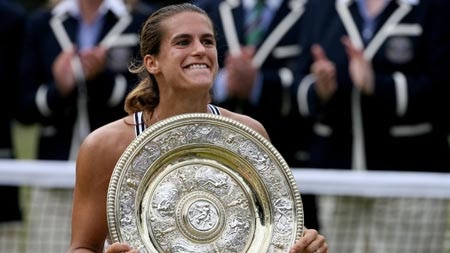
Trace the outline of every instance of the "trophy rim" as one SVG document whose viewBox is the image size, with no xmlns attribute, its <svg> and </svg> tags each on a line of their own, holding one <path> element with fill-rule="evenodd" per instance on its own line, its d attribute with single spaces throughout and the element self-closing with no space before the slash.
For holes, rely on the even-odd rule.
<svg viewBox="0 0 450 253">
<path fill-rule="evenodd" d="M 150 186 L 158 173 L 167 173 L 169 162 L 175 163 L 175 167 L 182 169 L 182 162 L 177 161 L 181 153 L 188 153 L 188 166 L 204 163 L 218 172 L 230 175 L 237 174 L 234 180 L 241 184 L 246 184 L 248 195 L 254 195 L 261 203 L 249 203 L 262 209 L 266 216 L 262 217 L 265 221 L 257 224 L 254 233 L 260 233 L 256 237 L 263 237 L 254 241 L 250 240 L 248 245 L 244 247 L 246 252 L 260 252 L 256 242 L 261 243 L 275 237 L 291 246 L 303 233 L 303 207 L 299 189 L 289 166 L 274 146 L 264 137 L 244 124 L 223 116 L 203 113 L 192 113 L 179 115 L 165 119 L 149 127 L 131 142 L 118 161 L 113 171 L 108 188 L 107 197 L 107 220 L 110 239 L 114 242 L 124 242 L 137 244 L 132 246 L 144 249 L 140 252 L 157 252 L 161 251 L 155 241 L 142 231 L 148 233 L 147 223 L 140 220 L 150 210 L 139 208 L 143 201 L 148 201 L 147 194 L 159 186 L 154 184 Z M 158 155 L 148 164 L 135 167 L 143 171 L 143 177 L 138 179 L 130 177 L 134 161 L 142 157 L 142 151 L 148 147 L 149 143 L 173 131 L 187 127 L 194 127 L 200 124 L 216 128 L 221 131 L 230 131 L 240 136 L 246 141 L 255 144 L 259 151 L 268 157 L 273 164 L 274 175 L 270 175 L 270 180 L 276 179 L 274 183 L 287 184 L 284 190 L 288 192 L 287 200 L 283 198 L 292 208 L 292 227 L 288 229 L 287 235 L 275 231 L 274 210 L 278 207 L 273 202 L 279 200 L 270 193 L 272 187 L 266 172 L 258 171 L 248 159 L 234 150 L 229 150 L 215 143 L 205 143 L 201 141 L 191 140 L 187 148 L 176 147 L 172 153 L 168 151 Z M 126 202 L 133 214 L 124 215 L 122 196 L 131 192 L 134 197 L 130 197 L 133 203 Z M 122 215 L 134 221 L 132 232 L 127 231 L 120 218 Z M 258 183 L 250 183 L 246 180 L 240 179 L 242 174 L 249 174 L 256 177 L 262 177 Z M 214 160 L 226 159 L 230 164 L 223 169 L 220 164 L 216 165 Z M 205 155 L 206 159 L 189 158 L 194 151 Z M 265 242 L 264 247 L 268 252 L 270 247 L 275 247 L 269 242 Z M 215 232 L 209 241 L 214 240 L 216 234 L 221 232 Z M 246 172 L 239 170 L 243 163 Z M 133 185 L 133 180 L 138 182 L 132 187 L 127 185 Z M 233 163 L 236 159 L 240 166 Z M 203 193 L 203 199 L 207 196 Z M 256 202 L 253 198 L 250 202 Z"/>
</svg>

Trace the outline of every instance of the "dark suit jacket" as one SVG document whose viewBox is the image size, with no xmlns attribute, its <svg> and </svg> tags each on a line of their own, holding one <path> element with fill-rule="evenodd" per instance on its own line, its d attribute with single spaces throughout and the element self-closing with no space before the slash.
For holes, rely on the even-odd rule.
<svg viewBox="0 0 450 253">
<path fill-rule="evenodd" d="M 0 1 L 0 38 L 2 38 L 0 41 L 0 83 L 2 91 L 0 95 L 0 107 L 2 111 L 2 115 L 0 123 L 0 159 L 14 158 L 11 129 L 17 106 L 18 97 L 19 61 L 20 57 L 24 22 L 25 20 L 25 11 L 20 7 L 13 5 L 6 1 Z M 18 187 L 0 186 L 0 202 L 3 206 L 0 210 L 0 221 L 20 220 L 21 216 L 19 206 Z"/>
<path fill-rule="evenodd" d="M 53 16 L 51 11 L 46 9 L 40 9 L 31 14 L 28 23 L 26 33 L 26 42 L 22 59 L 21 78 L 21 106 L 20 121 L 26 124 L 37 123 L 41 125 L 38 153 L 38 159 L 51 159 L 64 160 L 68 159 L 74 124 L 77 116 L 77 91 L 67 97 L 61 97 L 56 88 L 51 69 L 54 61 L 62 50 L 49 23 Z M 127 68 L 132 58 L 139 58 L 138 43 L 132 46 L 117 46 L 108 50 L 107 68 L 93 80 L 86 82 L 88 119 L 92 130 L 121 117 L 126 114 L 123 108 L 125 96 L 137 83 L 137 77 L 129 72 Z M 132 21 L 121 34 L 137 35 L 147 15 L 132 12 Z M 98 42 L 100 42 L 119 20 L 110 10 L 106 15 Z M 76 37 L 78 25 L 78 21 L 70 16 L 62 23 L 71 41 L 76 43 Z M 126 92 L 122 93 L 119 103 L 109 103 L 115 89 L 120 82 L 125 82 Z M 38 91 L 44 86 L 47 91 L 43 99 L 51 113 L 43 113 L 36 101 L 36 97 L 39 96 Z"/>
<path fill-rule="evenodd" d="M 311 150 L 312 167 L 351 168 L 355 150 L 363 152 L 367 169 L 448 171 L 450 163 L 450 152 L 447 139 L 448 131 L 448 105 L 443 104 L 448 101 L 449 59 L 450 46 L 448 29 L 443 25 L 448 21 L 449 3 L 441 0 L 419 1 L 417 5 L 411 4 L 407 1 L 390 1 L 378 18 L 374 36 L 367 42 L 360 40 L 362 32 L 362 18 L 358 11 L 356 1 L 337 1 L 349 3 L 336 6 L 335 1 L 322 1 L 309 11 L 306 17 L 311 25 L 307 35 L 303 36 L 308 42 L 302 41 L 305 48 L 316 42 L 324 48 L 329 59 L 334 62 L 337 69 L 337 93 L 325 104 L 319 102 L 315 92 L 313 83 L 305 73 L 300 75 L 296 82 L 298 99 L 302 113 L 314 120 L 314 138 Z M 355 32 L 351 37 L 356 43 L 360 41 L 366 57 L 371 63 L 375 72 L 375 89 L 373 97 L 360 94 L 359 98 L 353 97 L 354 87 L 349 75 L 348 58 L 341 42 L 342 36 L 349 36 L 351 30 Z M 299 69 L 307 70 L 312 61 L 310 55 L 300 59 Z M 354 145 L 355 138 L 359 136 L 355 129 L 362 130 L 363 149 Z M 362 125 L 358 127 L 354 113 L 361 110 L 360 118 Z M 350 24 L 355 24 L 356 29 L 352 29 Z M 390 19 L 399 16 L 398 20 Z"/>
<path fill-rule="evenodd" d="M 282 1 L 269 26 L 263 40 L 257 47 L 257 54 L 264 51 L 263 46 L 269 36 L 283 20 L 288 22 L 281 27 L 285 29 L 280 38 L 272 47 L 268 47 L 267 57 L 262 57 L 260 71 L 263 77 L 261 96 L 257 104 L 250 103 L 250 101 L 239 101 L 229 96 L 225 101 L 217 104 L 233 111 L 238 110 L 238 106 L 242 109 L 241 113 L 251 116 L 261 122 L 267 130 L 273 144 L 282 154 L 291 166 L 301 166 L 302 162 L 295 157 L 295 153 L 303 147 L 304 140 L 301 119 L 300 117 L 289 117 L 291 110 L 290 91 L 289 86 L 293 84 L 289 80 L 295 60 L 302 52 L 297 40 L 304 7 L 302 1 Z M 224 28 L 226 16 L 221 10 L 230 16 L 235 26 L 230 29 L 237 37 L 239 44 L 244 45 L 244 18 L 245 12 L 242 1 L 236 1 L 236 6 L 232 6 L 229 1 L 215 1 L 201 0 L 194 3 L 203 8 L 211 18 L 217 32 L 219 60 L 219 65 L 223 65 L 225 54 L 230 50 L 228 42 L 230 36 Z"/>
</svg>

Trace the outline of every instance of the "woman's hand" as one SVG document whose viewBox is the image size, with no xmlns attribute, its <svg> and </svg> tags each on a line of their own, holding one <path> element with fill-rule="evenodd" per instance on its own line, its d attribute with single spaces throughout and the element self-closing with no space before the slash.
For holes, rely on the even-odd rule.
<svg viewBox="0 0 450 253">
<path fill-rule="evenodd" d="M 328 247 L 324 236 L 318 233 L 318 231 L 313 229 L 305 229 L 303 236 L 298 240 L 290 250 L 289 253 L 329 253 Z M 115 243 L 106 248 L 105 253 L 137 253 L 140 252 L 136 249 L 132 249 L 128 244 L 122 243 Z"/>
<path fill-rule="evenodd" d="M 329 253 L 328 246 L 327 244 L 324 236 L 318 233 L 318 231 L 314 229 L 305 229 L 303 236 L 298 240 L 290 250 L 289 253 Z"/>
<path fill-rule="evenodd" d="M 140 252 L 136 249 L 132 249 L 128 244 L 122 243 L 115 243 L 107 247 L 105 253 L 137 253 Z"/>
</svg>

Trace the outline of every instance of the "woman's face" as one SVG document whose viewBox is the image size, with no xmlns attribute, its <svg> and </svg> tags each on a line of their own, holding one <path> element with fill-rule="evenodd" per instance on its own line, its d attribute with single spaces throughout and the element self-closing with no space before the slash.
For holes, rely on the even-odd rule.
<svg viewBox="0 0 450 253">
<path fill-rule="evenodd" d="M 152 58 L 154 68 L 153 73 L 156 77 L 161 90 L 163 90 L 166 85 L 171 88 L 192 90 L 203 89 L 209 91 L 212 86 L 215 77 L 218 70 L 218 66 L 216 44 L 212 25 L 209 19 L 204 15 L 194 12 L 184 12 L 175 15 L 163 21 L 161 25 L 165 32 L 162 38 L 160 52 L 158 56 Z M 147 70 L 149 65 L 149 61 L 146 61 Z"/>
</svg>

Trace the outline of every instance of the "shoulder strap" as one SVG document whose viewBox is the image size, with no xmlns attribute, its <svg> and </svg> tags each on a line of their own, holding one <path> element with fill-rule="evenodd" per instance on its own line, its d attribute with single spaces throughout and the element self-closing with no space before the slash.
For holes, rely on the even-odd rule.
<svg viewBox="0 0 450 253">
<path fill-rule="evenodd" d="M 221 115 L 219 108 L 217 106 L 210 104 L 208 104 L 208 107 L 211 113 L 215 115 Z"/>
<path fill-rule="evenodd" d="M 136 137 L 140 135 L 146 128 L 145 123 L 144 125 L 143 113 L 141 112 L 135 112 L 133 115 L 134 122 L 135 126 L 135 131 Z"/>
</svg>

